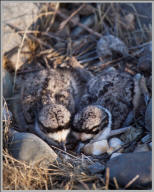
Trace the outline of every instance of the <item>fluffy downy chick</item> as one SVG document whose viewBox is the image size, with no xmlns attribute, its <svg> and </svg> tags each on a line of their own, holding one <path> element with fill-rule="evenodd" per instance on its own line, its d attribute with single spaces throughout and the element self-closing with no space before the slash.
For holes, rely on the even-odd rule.
<svg viewBox="0 0 154 192">
<path fill-rule="evenodd" d="M 22 101 L 23 113 L 27 123 L 33 124 L 35 120 L 35 125 L 33 131 L 36 134 L 48 143 L 58 146 L 58 144 L 62 145 L 62 144 L 66 143 L 67 137 L 70 131 L 70 124 L 71 115 L 75 113 L 76 108 L 76 104 L 79 100 L 84 88 L 83 88 L 87 82 L 87 76 L 85 79 L 85 73 L 84 69 L 50 69 L 44 70 L 38 72 L 27 74 L 22 91 L 22 95 L 21 99 Z"/>
<path fill-rule="evenodd" d="M 111 125 L 112 121 L 111 114 L 108 110 L 103 107 L 99 105 L 90 105 L 86 107 L 78 113 L 75 116 L 73 123 L 73 134 L 77 139 L 82 141 L 83 142 L 92 139 L 94 136 L 95 135 L 99 134 L 102 129 L 103 126 L 104 130 L 104 135 L 109 134 L 109 133 L 111 129 Z"/>
<path fill-rule="evenodd" d="M 81 141 L 85 141 L 88 139 L 98 138 L 101 139 L 107 138 L 105 130 L 107 126 L 113 129 L 117 129 L 121 128 L 129 113 L 133 110 L 134 96 L 137 92 L 133 90 L 137 88 L 136 85 L 140 85 L 134 83 L 134 77 L 129 74 L 124 72 L 120 72 L 113 68 L 114 69 L 104 71 L 100 74 L 91 79 L 88 83 L 87 93 L 81 98 L 80 108 L 79 112 L 75 115 L 73 123 L 73 134 L 77 139 Z M 109 121 L 109 117 L 111 118 L 112 115 L 112 120 Z M 141 97 L 136 97 L 139 98 Z"/>
</svg>

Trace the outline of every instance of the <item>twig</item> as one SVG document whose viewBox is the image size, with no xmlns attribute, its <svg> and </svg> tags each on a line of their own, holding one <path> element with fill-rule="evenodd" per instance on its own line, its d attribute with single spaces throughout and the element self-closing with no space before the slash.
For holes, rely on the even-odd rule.
<svg viewBox="0 0 154 192">
<path fill-rule="evenodd" d="M 107 167 L 106 170 L 106 182 L 105 189 L 108 190 L 109 184 L 109 175 L 110 177 L 109 172 L 109 167 Z"/>
<path fill-rule="evenodd" d="M 129 185 L 132 185 L 139 177 L 139 175 L 136 175 L 132 180 L 127 183 L 129 184 L 126 184 L 124 188 L 126 189 L 127 188 L 131 186 Z"/>
<path fill-rule="evenodd" d="M 79 22 L 76 22 L 71 19 L 71 20 L 68 21 L 71 22 L 75 25 L 77 25 L 82 28 L 89 32 L 90 33 L 98 37 L 99 38 L 103 37 L 102 36 L 101 34 L 95 31 L 94 31 L 88 27 L 83 24 Z M 67 16 L 63 13 L 61 11 L 57 11 L 57 14 L 64 19 L 67 19 Z"/>
<path fill-rule="evenodd" d="M 28 73 L 41 71 L 43 69 L 33 69 L 29 70 L 19 71 L 17 71 L 17 74 L 23 74 Z"/>
<path fill-rule="evenodd" d="M 59 30 L 61 31 L 65 26 L 77 13 L 84 8 L 86 4 L 85 3 L 83 4 L 75 11 L 65 20 L 60 24 Z"/>
<path fill-rule="evenodd" d="M 135 46 L 128 48 L 129 50 L 141 48 L 146 46 L 152 43 L 151 41 L 144 43 L 137 46 Z"/>
<path fill-rule="evenodd" d="M 56 17 L 57 12 L 58 8 L 59 10 L 60 2 L 57 2 L 56 5 L 55 10 L 53 14 L 53 16 L 51 20 L 51 23 L 47 29 L 47 32 L 50 30 L 54 22 Z"/>
<path fill-rule="evenodd" d="M 89 57 L 90 55 L 95 54 L 96 54 L 96 50 L 93 50 L 85 54 L 83 54 L 79 56 L 77 56 L 77 58 L 78 60 Z"/>
<path fill-rule="evenodd" d="M 137 21 L 142 33 L 143 38 L 145 38 L 144 30 L 143 30 L 141 22 L 139 18 L 138 14 L 136 14 L 137 18 L 136 16 Z M 134 4 L 132 3 L 131 2 L 131 6 L 135 13 L 138 13 L 136 9 Z"/>
<path fill-rule="evenodd" d="M 119 186 L 116 178 L 114 176 L 113 179 L 115 186 L 118 191 L 119 187 Z"/>
<path fill-rule="evenodd" d="M 127 72 L 133 75 L 135 75 L 135 72 L 130 69 L 127 67 L 125 68 L 125 72 Z"/>
<path fill-rule="evenodd" d="M 24 36 L 20 33 L 24 33 L 25 36 L 25 33 L 28 37 L 32 39 L 45 46 L 48 48 L 50 48 L 52 47 L 48 44 L 44 42 L 40 39 L 36 37 L 32 34 L 29 34 L 32 32 L 27 31 L 29 30 L 23 31 L 21 29 L 10 24 L 5 24 L 7 25 L 18 34 L 22 37 Z M 20 50 L 20 47 L 19 48 Z"/>
<path fill-rule="evenodd" d="M 5 56 L 8 58 L 12 57 L 12 55 L 13 55 L 18 51 L 19 47 L 20 46 L 16 46 L 14 47 L 10 50 L 4 53 L 4 57 Z"/>
<path fill-rule="evenodd" d="M 89 188 L 87 184 L 80 180 L 78 180 L 79 184 L 80 182 L 86 190 L 89 190 Z"/>
<path fill-rule="evenodd" d="M 96 56 L 86 59 L 81 60 L 81 62 L 79 59 L 80 64 L 86 63 L 94 60 L 98 59 L 98 56 Z"/>
<path fill-rule="evenodd" d="M 17 57 L 17 61 L 15 67 L 15 72 L 13 86 L 13 94 L 14 92 L 15 87 L 17 72 L 19 64 L 19 60 L 22 47 L 23 47 L 26 36 L 26 31 L 25 32 L 20 45 L 18 51 Z M 28 28 L 26 28 L 27 31 Z"/>
<path fill-rule="evenodd" d="M 52 147 L 70 156 L 76 159 L 81 161 L 81 159 L 77 157 L 76 157 L 73 155 L 69 153 L 68 153 L 65 151 L 57 147 L 52 145 L 51 147 Z"/>
<path fill-rule="evenodd" d="M 27 34 L 33 33 L 31 34 L 39 34 L 49 36 L 51 38 L 61 41 L 65 42 L 68 41 L 59 37 L 54 33 L 50 32 L 44 32 L 36 30 L 29 30 L 28 29 Z M 25 31 L 21 30 L 16 32 L 19 34 L 25 33 L 23 32 Z"/>
</svg>

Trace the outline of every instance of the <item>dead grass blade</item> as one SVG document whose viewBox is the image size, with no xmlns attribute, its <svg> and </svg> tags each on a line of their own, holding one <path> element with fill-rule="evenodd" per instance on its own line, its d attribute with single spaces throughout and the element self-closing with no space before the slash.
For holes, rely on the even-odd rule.
<svg viewBox="0 0 154 192">
<path fill-rule="evenodd" d="M 129 184 L 126 184 L 124 188 L 126 189 L 132 185 L 139 177 L 139 175 L 136 175 L 132 180 L 127 183 Z"/>
<path fill-rule="evenodd" d="M 113 179 L 115 186 L 118 191 L 119 187 L 119 186 L 116 178 L 114 176 Z"/>
<path fill-rule="evenodd" d="M 66 19 L 61 23 L 59 27 L 59 31 L 61 31 L 65 26 L 77 13 L 84 8 L 86 4 L 85 3 L 83 4 L 75 11 Z"/>
<path fill-rule="evenodd" d="M 110 171 L 108 167 L 106 169 L 106 179 L 105 190 L 108 190 L 109 188 L 109 178 L 110 176 L 109 171 Z"/>
<path fill-rule="evenodd" d="M 56 16 L 57 12 L 58 8 L 59 10 L 60 4 L 59 2 L 56 2 L 55 10 L 53 14 L 53 16 L 51 20 L 51 24 L 49 24 L 49 26 L 46 31 L 48 32 L 51 28 L 53 24 L 55 21 Z M 47 13 L 48 13 L 48 12 L 47 11 Z"/>
<path fill-rule="evenodd" d="M 18 52 L 17 55 L 17 59 L 15 67 L 15 71 L 13 85 L 13 94 L 14 92 L 15 87 L 17 72 L 19 64 L 20 55 L 22 48 L 23 47 L 26 36 L 26 30 L 29 28 L 26 28 L 25 32 L 20 45 L 19 46 Z"/>
<path fill-rule="evenodd" d="M 98 38 L 102 37 L 102 35 L 95 31 L 94 31 L 85 25 L 79 22 L 76 22 L 71 19 L 68 21 L 71 22 L 76 25 L 77 25 L 82 28 L 89 32 L 90 33 L 98 37 Z M 67 19 L 67 16 L 59 10 L 58 12 L 57 10 L 57 14 L 64 19 Z"/>
</svg>

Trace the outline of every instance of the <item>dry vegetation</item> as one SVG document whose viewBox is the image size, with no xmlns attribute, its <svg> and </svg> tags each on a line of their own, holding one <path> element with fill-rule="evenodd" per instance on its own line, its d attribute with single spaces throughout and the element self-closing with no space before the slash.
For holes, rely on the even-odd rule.
<svg viewBox="0 0 154 192">
<path fill-rule="evenodd" d="M 30 65 L 31 63 L 39 61 L 43 65 L 47 67 L 55 67 L 64 63 L 61 67 L 69 65 L 72 57 L 76 62 L 79 61 L 82 66 L 87 68 L 94 72 L 101 70 L 101 66 L 94 65 L 99 62 L 98 61 L 95 54 L 90 56 L 86 55 L 89 52 L 93 51 L 96 45 L 96 40 L 98 40 L 101 35 L 109 33 L 117 36 L 125 42 L 129 49 L 131 55 L 137 56 L 139 53 L 141 43 L 143 45 L 151 39 L 151 30 L 142 26 L 138 14 L 127 14 L 122 10 L 120 8 L 119 4 L 95 4 L 94 6 L 81 4 L 70 4 L 67 6 L 63 3 L 51 3 L 45 4 L 45 3 L 41 5 L 40 13 L 32 26 L 28 27 L 26 31 L 23 31 L 16 26 L 10 26 L 17 34 L 22 36 L 22 41 L 18 51 L 18 59 L 16 65 L 17 65 L 14 74 L 14 83 L 16 79 L 16 75 L 31 70 Z M 41 168 L 39 165 L 31 166 L 23 162 L 18 161 L 8 154 L 7 148 L 8 136 L 8 132 L 10 124 L 10 120 L 8 118 L 3 123 L 4 128 L 3 131 L 3 189 L 8 190 L 19 190 L 50 189 L 63 189 L 67 190 L 78 189 L 108 189 L 108 179 L 105 182 L 103 178 L 98 175 L 93 176 L 89 174 L 85 168 L 85 163 L 91 164 L 91 160 L 84 156 L 80 157 L 70 156 L 69 160 L 61 159 L 53 164 L 52 162 L 49 169 Z M 80 26 L 83 31 L 87 34 L 87 38 L 75 39 L 71 38 L 71 31 L 74 26 Z M 84 9 L 85 14 L 89 15 L 93 14 L 94 16 L 92 24 L 93 27 L 89 27 L 85 24 L 81 24 L 79 19 L 82 15 L 80 9 Z M 20 53 L 23 54 L 28 58 L 25 66 L 24 64 L 17 72 Z M 9 54 L 7 53 L 4 58 L 4 67 L 10 69 Z M 136 73 L 136 68 L 129 63 L 128 62 L 127 69 L 131 72 Z M 139 29 L 134 29 L 134 16 L 136 17 L 136 21 L 140 27 Z M 117 65 L 116 61 L 112 61 L 106 65 Z M 25 45 L 29 50 L 25 52 L 23 48 Z M 115 187 L 118 188 L 118 185 L 115 180 Z M 93 63 L 89 60 L 93 58 Z M 4 107 L 7 107 L 6 102 Z M 108 178 L 109 175 L 105 176 Z"/>
</svg>

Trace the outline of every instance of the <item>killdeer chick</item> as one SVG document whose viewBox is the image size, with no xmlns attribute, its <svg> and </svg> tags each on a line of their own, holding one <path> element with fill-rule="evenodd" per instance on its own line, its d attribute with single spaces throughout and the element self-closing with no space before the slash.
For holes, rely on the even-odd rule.
<svg viewBox="0 0 154 192">
<path fill-rule="evenodd" d="M 85 108 L 75 115 L 73 123 L 73 135 L 77 138 L 75 139 L 80 140 L 83 142 L 91 139 L 96 135 L 102 131 L 102 127 L 104 128 L 103 135 L 104 139 L 110 133 L 111 129 L 112 120 L 111 113 L 105 108 L 99 105 L 90 105 L 86 107 Z"/>
<path fill-rule="evenodd" d="M 80 104 L 81 108 L 74 118 L 73 125 L 73 129 L 72 134 L 79 140 L 83 142 L 89 139 L 95 140 L 107 139 L 111 134 L 112 129 L 116 131 L 121 127 L 123 127 L 123 124 L 129 114 L 133 109 L 133 104 L 138 107 L 138 103 L 140 98 L 141 90 L 139 87 L 140 85 L 139 81 L 140 81 L 141 76 L 136 76 L 139 78 L 134 78 L 129 74 L 124 72 L 120 72 L 114 69 L 108 70 L 91 79 L 88 83 L 88 90 L 86 94 L 82 98 Z M 128 129 L 121 129 L 122 132 Z M 138 83 L 134 83 L 137 81 Z M 134 95 L 138 95 L 137 97 Z"/>
<path fill-rule="evenodd" d="M 22 99 L 21 97 L 22 103 L 23 113 L 27 123 L 31 124 L 35 124 L 33 131 L 36 134 L 48 143 L 58 146 L 58 145 L 62 146 L 66 143 L 67 137 L 70 131 L 70 127 L 69 122 L 70 124 L 71 115 L 75 113 L 76 107 L 76 103 L 78 103 L 80 97 L 84 89 L 84 87 L 87 82 L 87 78 L 84 74 L 86 73 L 83 69 L 49 69 L 47 70 L 43 70 L 35 73 L 27 74 L 22 91 Z M 87 72 L 89 75 L 91 74 Z"/>
<path fill-rule="evenodd" d="M 70 112 L 62 105 L 54 104 L 47 104 L 49 105 L 44 105 L 40 111 L 39 111 L 37 115 L 35 112 L 35 124 L 34 129 L 35 133 L 48 143 L 50 145 L 59 146 L 63 149 L 66 150 L 65 144 L 66 144 L 68 133 L 69 135 L 70 129 L 70 124 L 69 126 L 71 116 Z"/>
</svg>

